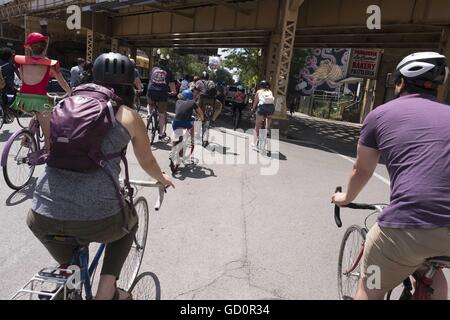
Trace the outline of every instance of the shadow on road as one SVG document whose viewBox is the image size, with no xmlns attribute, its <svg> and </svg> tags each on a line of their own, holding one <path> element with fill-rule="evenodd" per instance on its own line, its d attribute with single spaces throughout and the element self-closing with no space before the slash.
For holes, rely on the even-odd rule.
<svg viewBox="0 0 450 320">
<path fill-rule="evenodd" d="M 356 125 L 350 125 L 345 123 L 331 122 L 324 121 L 316 118 L 294 117 L 289 119 L 289 126 L 287 139 L 279 139 L 288 143 L 292 143 L 329 152 L 333 152 L 333 150 L 343 155 L 355 158 L 360 132 L 360 126 Z"/>
<path fill-rule="evenodd" d="M 7 129 L 3 131 L 0 134 L 0 142 L 6 142 L 13 134 L 14 133 Z"/>
<path fill-rule="evenodd" d="M 196 179 L 217 178 L 217 177 L 212 169 L 203 167 L 195 164 L 189 164 L 185 166 L 180 168 L 178 172 L 172 175 L 176 180 L 183 181 L 187 179 L 187 178 Z M 199 162 L 197 161 L 193 161 L 197 163 Z"/>
<path fill-rule="evenodd" d="M 28 200 L 33 198 L 33 194 L 36 187 L 37 179 L 35 176 L 30 182 L 30 184 L 19 190 L 12 193 L 6 200 L 5 204 L 9 207 L 15 206 L 20 204 Z"/>
</svg>

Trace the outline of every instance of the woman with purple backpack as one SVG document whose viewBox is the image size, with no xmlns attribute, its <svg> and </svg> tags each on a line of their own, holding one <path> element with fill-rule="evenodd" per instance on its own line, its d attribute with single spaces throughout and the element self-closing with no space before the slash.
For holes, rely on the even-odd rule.
<svg viewBox="0 0 450 320">
<path fill-rule="evenodd" d="M 151 150 L 146 128 L 142 118 L 133 108 L 135 90 L 133 86 L 135 77 L 133 64 L 127 57 L 116 53 L 101 54 L 95 61 L 93 68 L 94 84 L 88 84 L 77 88 L 71 97 L 61 102 L 53 112 L 51 138 L 52 146 L 46 168 L 38 180 L 33 198 L 32 206 L 27 218 L 27 225 L 60 265 L 70 265 L 75 245 L 66 243 L 54 243 L 45 240 L 53 235 L 73 237 L 81 241 L 80 245 L 86 245 L 91 242 L 106 243 L 106 249 L 96 299 L 101 300 L 127 300 L 131 298 L 129 294 L 115 285 L 130 250 L 138 225 L 137 216 L 130 204 L 117 201 L 117 187 L 121 170 L 120 159 L 106 156 L 99 163 L 101 167 L 88 170 L 73 170 L 72 166 L 79 165 L 84 161 L 74 161 L 69 151 L 58 154 L 58 144 L 71 143 L 73 136 L 71 130 L 59 130 L 58 121 L 64 121 L 64 114 L 58 120 L 58 112 L 64 108 L 66 115 L 72 108 L 78 110 L 86 106 L 83 101 L 88 101 L 97 91 L 115 98 L 106 102 L 108 119 L 112 124 L 103 135 L 100 148 L 103 155 L 114 155 L 121 154 L 131 142 L 136 157 L 142 169 L 149 175 L 165 186 L 173 186 L 169 177 L 163 174 Z M 74 144 L 73 149 L 82 148 Z"/>
</svg>

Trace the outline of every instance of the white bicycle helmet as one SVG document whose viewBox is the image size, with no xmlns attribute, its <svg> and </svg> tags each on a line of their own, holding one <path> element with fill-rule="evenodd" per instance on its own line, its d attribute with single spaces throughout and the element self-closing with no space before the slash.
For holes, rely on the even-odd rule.
<svg viewBox="0 0 450 320">
<path fill-rule="evenodd" d="M 435 88 L 439 85 L 445 83 L 449 74 L 449 69 L 447 63 L 447 59 L 445 56 L 435 52 L 418 52 L 407 56 L 399 63 L 396 69 L 397 73 L 397 78 L 404 78 L 408 83 L 429 89 Z"/>
</svg>

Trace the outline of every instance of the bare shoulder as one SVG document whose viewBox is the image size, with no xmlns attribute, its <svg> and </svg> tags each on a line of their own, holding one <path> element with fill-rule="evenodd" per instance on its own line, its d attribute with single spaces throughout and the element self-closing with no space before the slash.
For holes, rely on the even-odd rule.
<svg viewBox="0 0 450 320">
<path fill-rule="evenodd" d="M 137 112 L 130 108 L 124 105 L 122 105 L 118 110 L 116 114 L 116 119 L 127 129 L 130 134 L 131 138 L 135 135 L 134 130 L 136 126 L 136 122 L 140 120 L 140 116 Z"/>
</svg>

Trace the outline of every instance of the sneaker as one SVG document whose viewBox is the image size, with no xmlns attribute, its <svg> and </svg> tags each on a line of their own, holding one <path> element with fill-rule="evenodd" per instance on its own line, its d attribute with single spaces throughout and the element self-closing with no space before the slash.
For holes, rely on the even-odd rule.
<svg viewBox="0 0 450 320">
<path fill-rule="evenodd" d="M 158 139 L 159 137 L 159 140 L 163 140 L 167 138 L 167 136 L 165 132 L 163 135 L 159 135 Z"/>
</svg>

